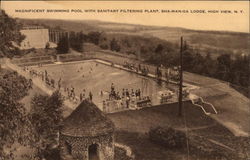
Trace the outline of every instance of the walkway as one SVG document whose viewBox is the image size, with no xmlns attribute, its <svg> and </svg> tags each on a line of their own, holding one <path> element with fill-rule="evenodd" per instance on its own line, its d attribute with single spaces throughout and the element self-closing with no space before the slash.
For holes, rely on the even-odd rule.
<svg viewBox="0 0 250 160">
<path fill-rule="evenodd" d="M 134 155 L 132 153 L 132 149 L 128 146 L 118 143 L 115 142 L 114 144 L 116 148 L 117 147 L 120 148 L 126 151 L 126 154 L 129 158 L 134 159 Z"/>
<path fill-rule="evenodd" d="M 43 91 L 45 93 L 49 95 L 52 95 L 53 92 L 57 90 L 50 88 L 48 88 L 42 80 L 36 77 L 31 77 L 28 73 L 24 71 L 19 67 L 9 62 L 9 60 L 6 60 L 4 64 L 4 67 L 6 67 L 17 72 L 19 74 L 23 76 L 27 79 L 32 79 L 33 84 Z M 65 100 L 64 101 L 64 105 L 69 108 L 73 110 L 76 108 L 77 104 L 72 103 L 72 102 L 67 99 Z M 61 94 L 64 96 L 67 96 L 63 94 L 65 93 L 63 93 Z"/>
</svg>

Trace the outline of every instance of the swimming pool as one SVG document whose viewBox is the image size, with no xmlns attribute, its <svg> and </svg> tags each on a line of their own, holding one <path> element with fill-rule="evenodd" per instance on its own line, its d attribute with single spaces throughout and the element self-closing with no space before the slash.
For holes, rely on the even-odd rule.
<svg viewBox="0 0 250 160">
<path fill-rule="evenodd" d="M 46 71 L 49 78 L 57 82 L 61 79 L 61 90 L 63 91 L 67 88 L 73 87 L 75 93 L 77 97 L 80 97 L 80 92 L 81 94 L 85 88 L 86 97 L 88 97 L 90 91 L 93 95 L 93 101 L 101 110 L 103 100 L 109 99 L 109 94 L 111 90 L 111 84 L 114 84 L 115 91 L 121 95 L 123 89 L 128 89 L 130 93 L 131 90 L 135 91 L 140 89 L 142 97 L 149 96 L 152 102 L 152 105 L 156 105 L 160 104 L 161 94 L 166 92 L 170 90 L 175 92 L 178 88 L 178 86 L 173 84 L 168 84 L 164 82 L 159 83 L 156 79 L 150 78 L 134 73 L 113 67 L 97 62 L 93 60 L 86 60 L 86 61 L 57 64 L 48 65 L 40 66 L 32 66 L 31 68 L 42 73 Z M 174 94 L 174 98 L 176 99 L 176 94 Z M 103 94 L 100 94 L 102 90 Z"/>
</svg>

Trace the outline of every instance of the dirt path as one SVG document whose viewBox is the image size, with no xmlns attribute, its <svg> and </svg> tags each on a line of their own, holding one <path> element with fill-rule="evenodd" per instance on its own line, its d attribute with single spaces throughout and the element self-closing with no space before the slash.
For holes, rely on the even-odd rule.
<svg viewBox="0 0 250 160">
<path fill-rule="evenodd" d="M 209 141 L 215 144 L 227 149 L 231 151 L 235 152 L 235 149 L 232 148 L 222 143 L 212 139 L 208 139 Z"/>
<path fill-rule="evenodd" d="M 174 128 L 181 131 L 187 131 L 185 130 L 191 131 L 204 129 L 212 127 L 216 125 L 215 123 L 213 124 L 203 126 L 195 127 L 189 128 L 191 127 L 183 128 Z"/>
</svg>

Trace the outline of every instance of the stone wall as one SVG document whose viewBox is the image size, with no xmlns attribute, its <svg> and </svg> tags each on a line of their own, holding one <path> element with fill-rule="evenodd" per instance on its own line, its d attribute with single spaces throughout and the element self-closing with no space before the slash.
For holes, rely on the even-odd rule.
<svg viewBox="0 0 250 160">
<path fill-rule="evenodd" d="M 98 149 L 99 159 L 102 160 L 113 160 L 114 158 L 114 137 L 113 132 L 112 134 L 108 134 L 94 137 L 73 137 L 61 134 L 60 136 L 60 140 L 61 156 L 65 157 L 69 157 L 70 153 L 72 157 L 73 158 L 77 160 L 88 160 L 89 156 L 88 155 L 89 152 L 88 151 L 89 146 L 93 144 L 97 144 L 98 145 Z M 71 153 L 68 152 L 70 152 L 69 147 L 71 148 Z"/>
</svg>

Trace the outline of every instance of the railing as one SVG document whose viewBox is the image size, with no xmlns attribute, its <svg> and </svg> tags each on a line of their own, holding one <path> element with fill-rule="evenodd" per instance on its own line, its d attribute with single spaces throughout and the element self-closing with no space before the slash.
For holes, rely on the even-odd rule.
<svg viewBox="0 0 250 160">
<path fill-rule="evenodd" d="M 211 113 L 205 110 L 205 109 L 201 104 L 197 104 L 196 101 L 198 99 L 191 99 L 192 104 L 201 108 L 206 115 L 210 115 Z M 216 115 L 218 113 L 213 104 L 209 103 L 210 102 L 205 102 L 203 98 L 201 97 L 199 97 L 198 100 L 201 100 L 197 102 L 201 102 L 201 103 L 209 105 L 213 110 Z"/>
<path fill-rule="evenodd" d="M 195 103 L 194 100 L 191 100 L 192 104 L 201 108 L 206 115 L 210 115 L 212 113 L 206 112 L 206 111 L 203 106 Z"/>
<path fill-rule="evenodd" d="M 53 63 L 55 61 L 53 56 L 38 56 L 40 57 L 35 57 L 19 58 L 14 58 L 10 61 L 13 63 L 19 65 L 34 65 L 40 63 Z"/>
<path fill-rule="evenodd" d="M 209 103 L 210 102 L 205 102 L 203 98 L 201 96 L 200 98 L 202 103 L 206 104 L 212 107 L 216 115 L 218 113 L 213 104 Z"/>
<path fill-rule="evenodd" d="M 105 103 L 103 105 L 103 110 L 101 110 L 105 113 L 112 113 L 122 111 L 128 110 L 130 109 L 126 106 L 126 102 L 123 100 L 107 100 L 109 101 L 105 101 Z"/>
</svg>

